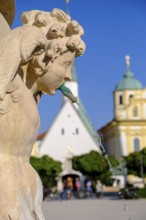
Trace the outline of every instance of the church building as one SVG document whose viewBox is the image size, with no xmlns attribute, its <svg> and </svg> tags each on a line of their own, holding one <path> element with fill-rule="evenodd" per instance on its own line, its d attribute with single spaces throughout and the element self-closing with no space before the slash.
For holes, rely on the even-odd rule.
<svg viewBox="0 0 146 220">
<path fill-rule="evenodd" d="M 114 156 L 118 159 L 120 159 L 122 155 L 126 156 L 131 153 L 143 149 L 146 145 L 146 88 L 143 88 L 142 84 L 135 78 L 133 73 L 130 68 L 130 57 L 126 55 L 126 70 L 123 79 L 117 84 L 113 93 L 114 101 L 114 119 L 101 128 L 98 131 L 102 139 L 102 142 L 106 149 L 108 154 Z"/>
<path fill-rule="evenodd" d="M 78 81 L 75 66 L 74 64 L 71 71 L 72 77 L 72 81 L 66 81 L 65 84 L 73 93 L 78 99 L 77 103 L 73 103 L 67 98 L 63 96 L 63 104 L 58 115 L 57 116 L 52 125 L 47 131 L 39 136 L 37 140 L 36 144 L 39 148 L 40 156 L 47 155 L 54 159 L 62 162 L 65 161 L 67 155 L 70 153 L 74 156 L 80 155 L 88 153 L 92 150 L 100 152 L 99 145 L 99 137 L 96 130 L 93 127 L 88 117 L 81 101 L 79 97 L 78 88 Z"/>
</svg>

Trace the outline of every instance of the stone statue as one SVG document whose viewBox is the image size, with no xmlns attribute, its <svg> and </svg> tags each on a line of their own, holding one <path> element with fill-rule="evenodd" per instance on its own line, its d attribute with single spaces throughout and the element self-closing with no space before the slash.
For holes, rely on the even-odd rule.
<svg viewBox="0 0 146 220">
<path fill-rule="evenodd" d="M 23 26 L 8 32 L 6 36 L 1 39 L 0 44 L 0 220 L 44 220 L 43 214 L 41 209 L 42 197 L 42 184 L 39 177 L 28 161 L 35 141 L 37 136 L 40 122 L 37 104 L 41 98 L 41 94 L 46 93 L 52 95 L 59 89 L 62 91 L 74 101 L 75 100 L 71 92 L 64 86 L 64 82 L 71 79 L 70 71 L 75 57 L 82 55 L 85 49 L 85 45 L 81 39 L 83 33 L 83 29 L 76 20 L 71 20 L 69 16 L 59 9 L 54 9 L 51 13 L 37 10 L 22 13 L 22 18 Z"/>
</svg>

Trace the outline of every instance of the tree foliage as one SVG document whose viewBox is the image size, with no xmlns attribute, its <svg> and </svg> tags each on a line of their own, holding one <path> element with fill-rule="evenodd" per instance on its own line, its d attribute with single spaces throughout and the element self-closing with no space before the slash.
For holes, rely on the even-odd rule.
<svg viewBox="0 0 146 220">
<path fill-rule="evenodd" d="M 91 151 L 90 153 L 79 156 L 77 156 L 73 157 L 73 167 L 74 169 L 79 171 L 83 174 L 88 178 L 92 179 L 94 182 L 96 179 L 100 179 L 104 184 L 109 184 L 111 175 L 110 168 L 106 158 L 102 155 L 95 151 Z M 118 161 L 114 158 L 112 157 L 107 158 L 109 159 L 111 165 L 114 166 L 118 165 Z"/>
<path fill-rule="evenodd" d="M 136 152 L 132 153 L 127 156 L 123 157 L 126 163 L 126 165 L 128 169 L 128 174 L 133 174 L 137 176 L 140 176 L 140 178 L 142 174 L 141 171 L 143 168 L 143 173 L 145 177 L 146 175 L 146 148 L 144 148 L 144 149 L 138 152 Z"/>
<path fill-rule="evenodd" d="M 50 187 L 56 185 L 56 178 L 61 171 L 61 162 L 57 161 L 54 160 L 46 155 L 40 158 L 32 157 L 30 158 L 30 162 L 31 164 L 38 173 L 41 179 L 44 186 L 46 187 Z"/>
</svg>

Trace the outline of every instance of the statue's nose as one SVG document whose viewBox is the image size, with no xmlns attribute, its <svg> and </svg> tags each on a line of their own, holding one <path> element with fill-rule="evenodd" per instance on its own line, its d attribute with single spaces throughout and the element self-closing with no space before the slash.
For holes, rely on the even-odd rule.
<svg viewBox="0 0 146 220">
<path fill-rule="evenodd" d="M 71 70 L 69 68 L 66 72 L 65 76 L 65 80 L 68 81 L 70 81 L 72 78 L 71 74 Z"/>
</svg>

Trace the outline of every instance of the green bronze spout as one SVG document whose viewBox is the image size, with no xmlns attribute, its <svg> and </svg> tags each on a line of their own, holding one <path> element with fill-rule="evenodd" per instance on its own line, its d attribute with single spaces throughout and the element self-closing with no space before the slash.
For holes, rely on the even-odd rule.
<svg viewBox="0 0 146 220">
<path fill-rule="evenodd" d="M 68 97 L 72 102 L 73 103 L 77 102 L 77 97 L 74 96 L 70 89 L 63 84 L 59 87 L 58 91 L 59 90 L 60 90 L 64 96 Z"/>
</svg>

